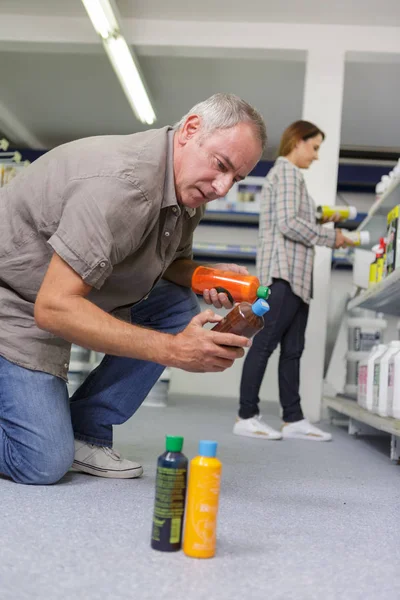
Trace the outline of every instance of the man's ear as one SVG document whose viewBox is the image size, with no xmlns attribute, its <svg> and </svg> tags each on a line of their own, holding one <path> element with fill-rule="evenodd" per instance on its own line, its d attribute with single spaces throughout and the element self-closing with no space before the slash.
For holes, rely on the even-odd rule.
<svg viewBox="0 0 400 600">
<path fill-rule="evenodd" d="M 186 120 L 182 128 L 178 131 L 179 142 L 184 145 L 191 139 L 200 131 L 201 127 L 201 116 L 195 115 L 189 115 Z"/>
</svg>

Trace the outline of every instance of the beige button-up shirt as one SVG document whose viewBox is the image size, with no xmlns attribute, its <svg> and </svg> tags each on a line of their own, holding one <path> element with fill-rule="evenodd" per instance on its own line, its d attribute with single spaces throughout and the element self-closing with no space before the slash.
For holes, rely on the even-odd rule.
<svg viewBox="0 0 400 600">
<path fill-rule="evenodd" d="M 178 203 L 175 193 L 173 169 L 173 131 L 167 127 L 126 136 L 102 136 L 83 139 L 60 146 L 42 156 L 0 191 L 0 354 L 10 361 L 27 368 L 46 372 L 66 379 L 70 355 L 70 343 L 37 327 L 34 320 L 34 302 L 54 251 L 73 268 L 92 289 L 88 297 L 92 302 L 107 312 L 114 313 L 143 299 L 151 290 L 167 268 L 176 258 L 192 258 L 192 234 L 204 211 L 202 207 L 191 214 Z"/>
</svg>

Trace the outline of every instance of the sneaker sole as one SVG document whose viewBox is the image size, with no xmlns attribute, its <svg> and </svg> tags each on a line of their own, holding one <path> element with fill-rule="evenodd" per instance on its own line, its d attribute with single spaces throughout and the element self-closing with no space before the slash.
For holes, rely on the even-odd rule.
<svg viewBox="0 0 400 600">
<path fill-rule="evenodd" d="M 245 437 L 249 437 L 257 439 L 263 439 L 269 441 L 277 441 L 282 439 L 282 436 L 274 436 L 270 435 L 247 432 L 241 432 L 233 431 L 233 434 L 236 435 Z"/>
<path fill-rule="evenodd" d="M 120 478 L 124 479 L 129 478 L 136 478 L 140 477 L 143 473 L 143 469 L 141 466 L 134 469 L 118 470 L 114 470 L 106 469 L 77 461 L 73 461 L 72 470 L 76 472 L 81 472 L 99 477 L 108 478 Z"/>
<path fill-rule="evenodd" d="M 332 438 L 326 438 L 319 436 L 315 435 L 295 434 L 291 434 L 287 435 L 283 434 L 283 439 L 299 439 L 308 441 L 321 442 L 327 442 L 332 441 Z"/>
</svg>

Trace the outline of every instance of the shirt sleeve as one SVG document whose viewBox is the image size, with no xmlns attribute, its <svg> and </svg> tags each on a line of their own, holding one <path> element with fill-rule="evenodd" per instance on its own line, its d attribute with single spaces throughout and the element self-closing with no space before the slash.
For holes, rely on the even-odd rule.
<svg viewBox="0 0 400 600">
<path fill-rule="evenodd" d="M 93 177 L 70 181 L 62 199 L 63 209 L 57 229 L 47 242 L 53 249 L 89 286 L 100 289 L 113 270 L 113 266 L 119 263 L 139 245 L 149 220 L 150 206 L 143 192 L 130 181 L 113 177 Z"/>
<path fill-rule="evenodd" d="M 298 215 L 301 195 L 301 187 L 304 183 L 301 174 L 289 164 L 284 163 L 282 165 L 275 188 L 275 201 L 278 227 L 283 236 L 309 247 L 317 245 L 326 246 L 333 248 L 335 245 L 336 235 L 335 231 L 302 218 Z"/>
</svg>

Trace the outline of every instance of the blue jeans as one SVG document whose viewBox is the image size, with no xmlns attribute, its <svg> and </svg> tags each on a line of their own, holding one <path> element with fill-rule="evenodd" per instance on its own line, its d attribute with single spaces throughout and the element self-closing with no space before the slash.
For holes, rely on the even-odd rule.
<svg viewBox="0 0 400 600">
<path fill-rule="evenodd" d="M 246 419 L 259 414 L 259 393 L 269 358 L 280 343 L 279 374 L 279 391 L 282 410 L 282 417 L 285 422 L 295 422 L 303 419 L 299 389 L 300 385 L 300 361 L 304 348 L 305 334 L 309 311 L 309 306 L 301 298 L 294 294 L 289 283 L 281 279 L 274 279 L 271 285 L 271 295 L 268 301 L 271 311 L 264 316 L 265 326 L 255 337 L 244 362 L 240 387 L 240 394 L 239 417 Z"/>
<path fill-rule="evenodd" d="M 0 357 L 0 473 L 8 476 L 18 483 L 33 484 L 54 484 L 69 470 L 74 458 L 74 437 L 98 445 L 112 446 L 112 425 L 123 423 L 135 413 L 165 368 L 153 362 L 107 355 L 69 400 L 66 383 L 61 379 L 43 372 L 25 369 Z M 132 323 L 166 333 L 176 333 L 184 329 L 192 317 L 200 311 L 197 298 L 189 289 L 161 280 L 155 287 L 147 299 L 134 306 L 131 310 Z"/>
</svg>

